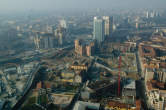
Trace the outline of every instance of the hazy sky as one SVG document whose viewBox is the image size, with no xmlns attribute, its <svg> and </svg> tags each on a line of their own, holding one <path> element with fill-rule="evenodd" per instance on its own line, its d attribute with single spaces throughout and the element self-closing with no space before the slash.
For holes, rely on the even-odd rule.
<svg viewBox="0 0 166 110">
<path fill-rule="evenodd" d="M 166 6 L 166 0 L 0 0 L 0 11 L 9 10 L 7 11 L 17 10 L 21 10 L 38 9 L 38 10 L 42 9 L 44 10 L 49 9 L 53 10 L 54 9 L 74 9 L 76 8 L 83 9 L 92 8 L 90 9 L 99 8 L 117 8 L 115 9 L 122 8 L 142 8 L 165 8 Z"/>
</svg>

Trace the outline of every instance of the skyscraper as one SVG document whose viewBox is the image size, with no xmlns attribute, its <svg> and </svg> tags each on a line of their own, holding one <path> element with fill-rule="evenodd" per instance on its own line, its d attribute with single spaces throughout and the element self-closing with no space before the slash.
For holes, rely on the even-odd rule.
<svg viewBox="0 0 166 110">
<path fill-rule="evenodd" d="M 67 28 L 67 25 L 65 20 L 63 19 L 61 20 L 60 21 L 59 25 L 60 23 L 60 27 L 65 28 Z"/>
<path fill-rule="evenodd" d="M 105 31 L 105 35 L 106 37 L 110 37 L 113 31 L 113 17 L 105 16 L 103 16 L 104 23 Z"/>
<path fill-rule="evenodd" d="M 98 43 L 100 43 L 104 41 L 104 32 L 105 34 L 104 29 L 105 31 L 104 26 L 104 21 L 101 19 L 96 18 L 98 17 L 94 17 L 93 31 L 93 37 L 96 41 L 97 40 Z"/>
<path fill-rule="evenodd" d="M 66 28 L 58 27 L 55 32 L 55 36 L 56 36 L 58 40 L 58 43 L 61 47 L 63 45 L 66 39 Z"/>
<path fill-rule="evenodd" d="M 110 20 L 110 37 L 112 35 L 114 28 L 114 19 L 112 15 L 109 20 Z"/>
<path fill-rule="evenodd" d="M 106 35 L 104 36 L 109 36 L 110 34 L 110 23 L 109 16 L 103 16 L 104 24 L 105 30 L 104 34 Z"/>
</svg>

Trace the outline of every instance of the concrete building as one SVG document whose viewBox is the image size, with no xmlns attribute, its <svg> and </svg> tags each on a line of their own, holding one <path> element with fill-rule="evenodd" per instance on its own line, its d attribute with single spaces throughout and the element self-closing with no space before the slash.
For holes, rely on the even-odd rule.
<svg viewBox="0 0 166 110">
<path fill-rule="evenodd" d="M 148 20 L 149 16 L 149 14 L 148 10 L 145 14 L 145 16 Z"/>
<path fill-rule="evenodd" d="M 48 33 L 42 32 L 44 33 L 40 32 L 37 32 L 35 36 L 34 37 L 34 42 L 36 49 L 44 49 L 55 48 L 57 46 L 63 46 L 65 44 L 66 38 L 66 28 L 60 27 L 60 25 L 57 29 L 54 25 L 53 28 L 52 26 L 49 33 L 47 32 Z"/>
<path fill-rule="evenodd" d="M 136 86 L 135 81 L 131 81 L 131 82 L 125 85 L 122 91 L 122 95 L 124 98 L 126 103 L 127 102 L 129 104 L 134 104 L 136 100 Z"/>
<path fill-rule="evenodd" d="M 63 18 L 61 21 L 60 19 L 59 25 L 60 23 L 60 27 L 65 28 L 67 28 L 67 24 L 65 20 Z"/>
<path fill-rule="evenodd" d="M 39 35 L 37 32 L 34 38 L 34 43 L 37 50 L 40 49 L 39 42 L 40 44 L 40 40 Z"/>
<path fill-rule="evenodd" d="M 53 42 L 55 42 L 55 38 L 53 37 L 49 37 L 48 41 L 49 39 L 49 48 L 54 48 L 55 47 L 55 43 Z"/>
<path fill-rule="evenodd" d="M 44 49 L 48 49 L 49 47 L 49 38 L 50 37 L 46 36 L 42 38 L 43 42 L 43 47 Z"/>
<path fill-rule="evenodd" d="M 146 82 L 153 79 L 154 77 L 154 72 L 149 69 L 145 68 L 145 82 Z"/>
<path fill-rule="evenodd" d="M 56 94 L 52 93 L 51 95 L 52 103 L 56 105 L 62 107 L 60 108 L 64 108 L 68 106 L 72 101 L 74 97 L 74 95 L 62 94 Z"/>
<path fill-rule="evenodd" d="M 87 54 L 87 56 L 91 56 L 92 54 L 92 47 L 90 46 L 86 46 Z"/>
<path fill-rule="evenodd" d="M 42 33 L 37 33 L 35 37 L 34 36 L 34 41 L 36 49 L 43 49 L 54 48 L 55 47 L 55 43 L 56 39 L 52 34 L 48 33 L 40 34 Z"/>
<path fill-rule="evenodd" d="M 137 30 L 139 27 L 139 23 L 137 21 L 135 26 Z"/>
<path fill-rule="evenodd" d="M 51 85 L 49 82 L 40 82 L 42 81 L 38 82 L 36 86 L 36 90 L 38 91 L 38 95 L 49 94 L 50 94 L 52 90 Z"/>
<path fill-rule="evenodd" d="M 110 37 L 113 31 L 113 17 L 105 16 L 103 16 L 104 23 L 105 33 L 104 31 L 105 35 L 105 36 Z"/>
<path fill-rule="evenodd" d="M 41 95 L 46 94 L 46 90 L 44 88 L 43 90 L 43 86 L 42 82 L 38 82 L 36 86 L 36 90 L 38 91 L 38 95 Z"/>
<path fill-rule="evenodd" d="M 81 51 L 80 48 L 81 48 L 80 45 L 80 41 L 79 40 L 75 40 L 75 53 L 81 55 L 82 56 L 82 54 L 80 53 L 83 53 L 79 51 Z"/>
<path fill-rule="evenodd" d="M 156 71 L 156 74 L 155 72 L 157 80 L 160 82 L 164 82 L 165 84 L 166 80 L 166 72 L 164 71 Z"/>
<path fill-rule="evenodd" d="M 56 38 L 58 41 L 58 45 L 62 46 L 65 42 L 66 36 L 66 28 L 60 27 L 58 27 L 55 32 L 54 34 Z"/>
<path fill-rule="evenodd" d="M 162 96 L 159 90 L 153 90 L 147 93 L 148 98 L 148 102 L 149 106 L 151 109 L 160 110 L 165 110 L 165 99 L 164 101 L 165 97 L 163 96 Z"/>
<path fill-rule="evenodd" d="M 99 110 L 100 106 L 100 104 L 98 103 L 93 103 L 80 101 L 77 101 L 73 109 L 74 110 Z"/>
<path fill-rule="evenodd" d="M 75 50 L 76 54 L 80 55 L 81 56 L 86 56 L 84 55 L 88 56 L 92 56 L 95 52 L 95 43 L 93 42 L 87 43 L 80 40 L 75 40 Z"/>
<path fill-rule="evenodd" d="M 94 17 L 93 31 L 93 37 L 96 41 L 97 40 L 98 43 L 100 43 L 104 41 L 104 35 L 105 31 L 104 26 L 105 28 L 103 19 L 99 19 L 96 17 Z"/>
<path fill-rule="evenodd" d="M 86 46 L 85 45 L 81 45 L 80 48 L 80 54 L 81 56 L 86 55 Z"/>
<path fill-rule="evenodd" d="M 47 25 L 46 28 L 46 32 L 49 33 L 53 33 L 53 31 L 52 26 Z"/>
<path fill-rule="evenodd" d="M 96 43 L 92 42 L 90 44 L 86 46 L 86 52 L 87 56 L 91 56 L 94 55 L 95 51 L 95 44 Z"/>
</svg>

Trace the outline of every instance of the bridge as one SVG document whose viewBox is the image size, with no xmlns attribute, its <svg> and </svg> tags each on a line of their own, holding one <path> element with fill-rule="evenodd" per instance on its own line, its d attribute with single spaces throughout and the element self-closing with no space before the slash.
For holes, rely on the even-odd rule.
<svg viewBox="0 0 166 110">
<path fill-rule="evenodd" d="M 36 74 L 40 68 L 40 67 L 39 63 L 36 68 L 33 70 L 32 71 L 30 74 L 30 75 L 26 84 L 24 90 L 22 94 L 22 96 L 24 96 L 26 92 L 27 92 L 30 87 L 31 86 Z"/>
<path fill-rule="evenodd" d="M 13 110 L 18 110 L 21 106 L 26 98 L 26 97 L 28 93 L 32 87 L 32 85 L 34 81 L 35 77 L 38 72 L 38 70 L 39 70 L 41 66 L 40 63 L 35 67 L 34 71 L 33 69 L 32 71 L 25 86 L 24 91 L 23 91 L 21 96 L 19 100 L 18 98 L 18 101 L 12 109 Z"/>
</svg>

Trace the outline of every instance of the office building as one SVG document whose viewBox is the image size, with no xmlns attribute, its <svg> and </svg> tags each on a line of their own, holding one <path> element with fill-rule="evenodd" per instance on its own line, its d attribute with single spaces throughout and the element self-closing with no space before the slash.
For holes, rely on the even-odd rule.
<svg viewBox="0 0 166 110">
<path fill-rule="evenodd" d="M 135 26 L 137 30 L 139 27 L 139 23 L 137 21 Z"/>
<path fill-rule="evenodd" d="M 103 16 L 104 24 L 105 32 L 104 32 L 106 37 L 110 37 L 113 31 L 113 17 L 105 16 Z"/>
<path fill-rule="evenodd" d="M 93 31 L 93 38 L 99 43 L 103 42 L 104 40 L 104 29 L 105 31 L 104 26 L 104 21 L 101 19 L 96 18 L 98 17 L 94 17 Z"/>
<path fill-rule="evenodd" d="M 149 17 L 149 12 L 147 10 L 146 15 L 147 20 Z"/>
</svg>

